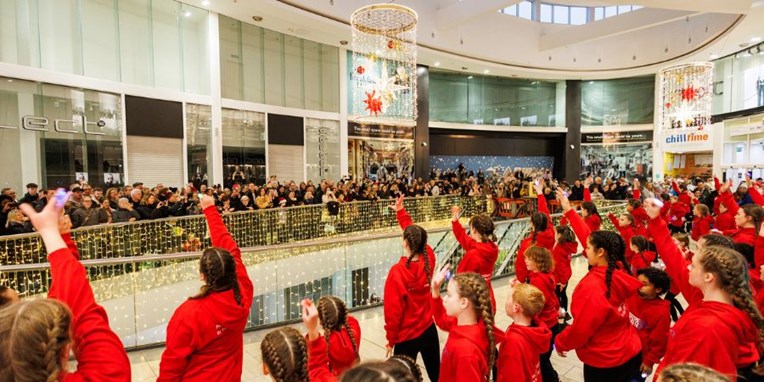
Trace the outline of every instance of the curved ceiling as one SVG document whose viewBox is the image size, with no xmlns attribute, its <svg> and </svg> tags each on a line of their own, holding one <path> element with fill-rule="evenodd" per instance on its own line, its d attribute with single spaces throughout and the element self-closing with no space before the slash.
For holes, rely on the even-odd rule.
<svg viewBox="0 0 764 382">
<path fill-rule="evenodd" d="M 712 55 L 721 56 L 735 52 L 752 39 L 763 37 L 764 0 L 611 0 L 607 2 L 591 0 L 543 0 L 547 3 L 587 6 L 618 5 L 640 5 L 645 8 L 579 26 L 542 23 L 500 13 L 499 9 L 522 2 L 518 0 L 490 0 L 472 1 L 450 0 L 409 0 L 399 2 L 414 9 L 419 14 L 418 37 L 420 63 L 445 69 L 508 76 L 563 79 L 579 78 L 584 79 L 623 77 L 654 73 L 662 67 L 681 62 L 708 60 Z M 348 19 L 356 8 L 382 1 L 318 0 L 211 0 L 207 7 L 222 14 L 284 33 L 332 45 L 340 45 L 341 40 L 351 41 Z M 198 7 L 202 1 L 184 1 Z M 262 21 L 254 22 L 252 16 L 262 16 Z"/>
</svg>

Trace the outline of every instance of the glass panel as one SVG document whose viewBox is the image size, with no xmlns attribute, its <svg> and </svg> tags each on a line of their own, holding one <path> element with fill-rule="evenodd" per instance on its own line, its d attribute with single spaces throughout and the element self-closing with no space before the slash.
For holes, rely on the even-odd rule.
<svg viewBox="0 0 764 382">
<path fill-rule="evenodd" d="M 17 21 L 21 21 L 18 26 L 25 25 L 20 16 L 21 9 L 17 9 L 17 0 L 0 0 L 0 9 L 3 9 L 0 13 L 0 62 L 19 64 L 18 50 L 21 36 L 17 33 Z M 24 6 L 19 4 L 19 8 Z"/>
<path fill-rule="evenodd" d="M 609 6 L 605 7 L 605 17 L 611 17 L 617 15 L 618 9 L 618 7 L 616 6 Z"/>
<path fill-rule="evenodd" d="M 618 6 L 618 14 L 621 14 L 626 13 L 631 11 L 631 6 L 627 6 L 629 5 L 625 6 Z"/>
<path fill-rule="evenodd" d="M 121 77 L 122 82 L 148 86 L 154 86 L 153 77 L 151 22 L 151 12 L 149 0 L 120 0 L 118 4 L 119 10 L 119 38 Z"/>
<path fill-rule="evenodd" d="M 225 187 L 230 187 L 235 183 L 239 184 L 253 182 L 258 185 L 265 184 L 265 114 L 248 111 L 228 109 L 223 109 L 222 114 L 224 181 Z"/>
<path fill-rule="evenodd" d="M 265 48 L 264 52 L 265 62 L 265 103 L 272 105 L 285 106 L 284 93 L 284 47 L 283 40 L 284 36 L 280 33 L 265 29 L 264 34 Z"/>
<path fill-rule="evenodd" d="M 120 77 L 119 69 L 118 18 L 116 4 L 113 0 L 82 0 L 82 17 L 83 57 L 84 75 L 92 77 L 118 81 Z"/>
<path fill-rule="evenodd" d="M 341 175 L 340 166 L 340 126 L 338 121 L 305 118 L 306 164 L 306 172 L 308 180 L 312 180 L 315 184 L 319 184 L 322 179 L 339 179 Z"/>
<path fill-rule="evenodd" d="M 178 90 L 182 90 L 183 69 L 181 61 L 179 19 L 190 17 L 190 12 L 185 13 L 181 12 L 180 4 L 169 0 L 151 1 L 152 7 L 153 56 L 153 61 L 155 77 L 154 86 Z"/>
<path fill-rule="evenodd" d="M 188 175 L 188 181 L 194 183 L 196 189 L 199 190 L 201 184 L 207 184 L 209 167 L 212 162 L 211 131 L 211 107 L 206 105 L 186 104 L 186 129 L 187 151 Z"/>
<path fill-rule="evenodd" d="M 584 7 L 570 7 L 570 23 L 574 25 L 582 25 L 587 23 L 587 14 L 588 10 Z"/>
<path fill-rule="evenodd" d="M 540 21 L 543 22 L 551 23 L 552 21 L 552 6 L 547 4 L 541 4 L 540 7 Z"/>
<path fill-rule="evenodd" d="M 531 2 L 527 1 L 523 1 L 523 2 L 518 4 L 518 16 L 532 21 L 533 5 Z"/>
<path fill-rule="evenodd" d="M 653 75 L 645 77 L 638 77 L 599 81 L 592 81 L 583 84 L 582 93 L 582 125 L 615 125 L 638 124 L 653 124 L 654 102 L 655 87 Z"/>
<path fill-rule="evenodd" d="M 569 24 L 569 7 L 565 6 L 557 6 L 557 5 L 553 7 L 554 17 L 554 23 L 559 24 Z"/>
<path fill-rule="evenodd" d="M 322 77 L 321 44 L 304 40 L 303 43 L 303 58 L 304 98 L 305 103 L 304 108 L 312 110 L 322 110 L 321 102 L 322 94 Z"/>
<path fill-rule="evenodd" d="M 517 16 L 517 5 L 512 5 L 512 6 L 505 8 L 504 9 L 504 13 L 509 14 L 507 15 Z"/>
<path fill-rule="evenodd" d="M 80 27 L 80 16 L 76 0 L 61 0 L 59 1 L 49 1 L 38 8 L 39 32 L 39 39 L 41 55 L 41 68 L 73 74 L 83 74 L 82 53 L 82 37 Z"/>
<path fill-rule="evenodd" d="M 239 51 L 242 58 L 243 68 L 243 99 L 247 101 L 259 103 L 265 103 L 264 73 L 263 30 L 262 28 L 245 23 L 241 23 L 241 42 L 243 45 Z"/>
<path fill-rule="evenodd" d="M 238 99 L 243 99 L 242 92 L 243 64 L 241 48 L 241 31 L 242 23 L 221 15 L 219 21 L 221 73 L 221 94 L 223 98 Z"/>
<path fill-rule="evenodd" d="M 181 35 L 183 58 L 183 74 L 184 90 L 187 92 L 201 94 L 210 94 L 208 31 L 208 11 L 182 4 Z"/>
<path fill-rule="evenodd" d="M 330 112 L 339 112 L 339 48 L 326 45 L 321 45 L 322 69 L 322 110 Z"/>
<path fill-rule="evenodd" d="M 595 21 L 600 20 L 604 18 L 604 7 L 597 7 L 594 9 Z"/>
<path fill-rule="evenodd" d="M 303 80 L 303 69 L 302 46 L 301 39 L 293 36 L 284 35 L 284 72 L 290 74 L 284 76 L 285 94 L 285 106 L 296 108 L 304 109 Z"/>
</svg>

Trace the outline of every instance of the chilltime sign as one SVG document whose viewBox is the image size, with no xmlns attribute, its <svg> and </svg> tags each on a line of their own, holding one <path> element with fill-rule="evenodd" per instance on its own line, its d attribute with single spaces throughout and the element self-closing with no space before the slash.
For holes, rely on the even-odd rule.
<svg viewBox="0 0 764 382">
<path fill-rule="evenodd" d="M 105 126 L 105 123 L 102 119 L 95 122 L 88 121 L 86 116 L 82 115 L 81 117 L 74 119 L 55 119 L 52 124 L 55 131 L 61 133 L 65 133 L 76 134 L 83 133 L 87 135 L 105 135 L 104 131 L 94 130 L 89 130 L 89 127 L 96 127 L 101 128 Z M 47 132 L 51 123 L 49 119 L 45 117 L 31 116 L 23 116 L 21 122 L 21 127 L 26 130 Z M 18 129 L 18 126 L 0 125 L 0 129 Z M 77 127 L 81 126 L 81 130 Z"/>
<path fill-rule="evenodd" d="M 697 142 L 701 142 L 710 140 L 708 133 L 684 133 L 682 134 L 673 134 L 666 137 L 665 142 L 668 144 L 674 143 Z"/>
<path fill-rule="evenodd" d="M 698 130 L 686 132 L 679 132 L 675 133 L 670 131 L 663 134 L 662 137 L 662 144 L 664 151 L 677 153 L 688 152 L 711 151 L 713 147 L 712 133 L 710 129 Z"/>
</svg>

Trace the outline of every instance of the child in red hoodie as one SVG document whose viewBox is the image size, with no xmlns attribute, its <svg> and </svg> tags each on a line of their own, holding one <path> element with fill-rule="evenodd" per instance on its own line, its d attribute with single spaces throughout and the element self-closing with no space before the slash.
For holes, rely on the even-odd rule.
<svg viewBox="0 0 764 382">
<path fill-rule="evenodd" d="M 637 331 L 642 345 L 642 352 L 641 379 L 643 382 L 652 371 L 654 365 L 658 363 L 665 353 L 671 321 L 669 311 L 671 303 L 659 297 L 669 290 L 670 280 L 666 272 L 652 267 L 648 267 L 637 270 L 637 279 L 644 285 L 639 289 L 638 295 L 630 297 L 627 301 L 631 322 Z"/>
<path fill-rule="evenodd" d="M 436 327 L 432 317 L 430 290 L 430 284 L 436 261 L 433 250 L 427 243 L 427 232 L 421 227 L 414 224 L 403 206 L 403 195 L 397 199 L 393 208 L 403 232 L 403 247 L 407 256 L 403 256 L 392 267 L 385 282 L 384 297 L 384 312 L 387 354 L 405 355 L 415 360 L 421 354 L 429 379 L 436 382 L 439 378 L 440 360 L 440 346 Z"/>
<path fill-rule="evenodd" d="M 465 253 L 457 268 L 457 273 L 465 273 L 472 272 L 480 274 L 484 279 L 489 291 L 492 312 L 495 312 L 496 306 L 495 298 L 491 284 L 492 276 L 499 251 L 496 241 L 497 239 L 494 233 L 494 223 L 488 215 L 482 214 L 473 216 L 469 221 L 470 231 L 468 236 L 458 219 L 461 211 L 458 206 L 452 206 L 451 210 L 452 216 L 452 228 L 455 236 Z"/>
<path fill-rule="evenodd" d="M 504 339 L 499 345 L 497 382 L 523 381 L 542 382 L 540 360 L 540 354 L 550 351 L 551 332 L 546 325 L 537 321 L 536 317 L 541 311 L 545 304 L 544 294 L 532 285 L 517 282 L 511 284 L 505 305 L 506 314 L 513 320 L 512 324 L 507 328 Z"/>
<path fill-rule="evenodd" d="M 575 235 L 571 228 L 567 225 L 563 226 L 559 226 L 555 228 L 556 236 L 556 244 L 552 252 L 555 264 L 554 269 L 555 278 L 557 283 L 556 292 L 561 307 L 564 311 L 563 316 L 567 314 L 568 307 L 567 286 L 572 274 L 571 262 L 573 253 L 577 252 L 578 244 Z"/>
<path fill-rule="evenodd" d="M 204 250 L 200 260 L 200 273 L 204 284 L 198 294 L 190 298 L 177 308 L 168 325 L 166 347 L 160 363 L 160 373 L 157 381 L 235 381 L 241 379 L 243 359 L 243 332 L 248 319 L 253 298 L 253 286 L 242 260 L 240 250 L 225 226 L 211 196 L 202 196 L 201 203 L 208 224 L 213 247 Z"/>
<path fill-rule="evenodd" d="M 623 240 L 627 245 L 626 249 L 625 254 L 626 259 L 631 259 L 634 254 L 629 245 L 633 236 L 635 236 L 634 225 L 634 218 L 631 214 L 627 213 L 623 213 L 617 219 L 613 213 L 608 213 L 608 217 L 613 225 L 617 229 L 621 236 Z"/>
<path fill-rule="evenodd" d="M 578 238 L 587 238 L 586 245 L 587 261 L 593 267 L 577 285 L 572 295 L 571 312 L 574 318 L 573 323 L 562 331 L 555 340 L 555 347 L 559 355 L 564 357 L 569 350 L 576 350 L 577 356 L 584 364 L 584 380 L 589 381 L 630 381 L 639 375 L 642 361 L 640 340 L 634 328 L 625 315 L 625 301 L 636 293 L 642 284 L 628 273 L 628 264 L 625 258 L 625 243 L 616 233 L 608 231 L 598 231 L 590 233 L 587 226 L 571 207 L 566 196 L 559 189 L 557 195 L 565 214 Z"/>
<path fill-rule="evenodd" d="M 731 183 L 724 183 L 720 189 L 719 199 L 721 198 L 721 202 L 729 211 L 734 217 L 736 229 L 730 230 L 722 231 L 724 235 L 729 236 L 735 243 L 743 243 L 754 246 L 758 227 L 764 219 L 764 209 L 760 206 L 753 204 L 747 204 L 741 207 L 735 201 L 729 190 Z"/>
<path fill-rule="evenodd" d="M 631 266 L 631 273 L 635 275 L 637 270 L 650 267 L 652 262 L 656 261 L 656 253 L 652 251 L 649 251 L 649 242 L 646 237 L 640 235 L 632 236 L 629 242 L 630 252 L 632 253 L 631 258 L 627 257 L 627 261 Z"/>
<path fill-rule="evenodd" d="M 735 216 L 729 211 L 725 205 L 721 203 L 722 199 L 723 198 L 717 197 L 714 202 L 718 204 L 719 213 L 715 218 L 713 226 L 715 229 L 722 232 L 736 229 L 735 220 Z"/>
<path fill-rule="evenodd" d="M 327 344 L 327 348 L 329 361 L 329 368 L 335 376 L 338 376 L 359 362 L 359 350 L 361 339 L 361 330 L 358 321 L 353 317 L 347 314 L 347 308 L 344 302 L 335 296 L 325 296 L 320 298 L 317 305 L 319 316 L 319 320 L 324 330 L 324 338 Z"/>
<path fill-rule="evenodd" d="M 452 277 L 447 264 L 443 269 L 434 276 L 431 285 L 431 302 L 435 321 L 438 327 L 450 333 L 442 354 L 440 377 L 439 382 L 488 381 L 489 375 L 494 363 L 496 338 L 503 339 L 503 333 L 499 333 L 494 327 L 494 318 L 490 304 L 488 288 L 483 277 L 475 273 L 459 273 Z M 440 287 L 444 280 L 449 279 L 446 295 L 441 301 Z"/>
<path fill-rule="evenodd" d="M 707 206 L 703 204 L 696 204 L 693 209 L 693 213 L 694 217 L 691 232 L 691 236 L 694 241 L 698 241 L 700 237 L 709 233 L 714 222 L 713 218 L 710 214 L 709 210 Z"/>
<path fill-rule="evenodd" d="M 690 211 L 689 205 L 685 203 L 675 196 L 672 196 L 668 214 L 669 218 L 669 227 L 672 233 L 681 233 L 685 232 L 684 225 L 686 220 L 686 216 Z"/>
<path fill-rule="evenodd" d="M 538 246 L 552 250 L 555 243 L 555 237 L 554 228 L 549 213 L 547 202 L 543 194 L 543 181 L 537 180 L 534 185 L 536 189 L 538 200 L 538 212 L 531 214 L 531 233 L 529 237 L 524 239 L 520 244 L 515 261 L 515 270 L 516 278 L 522 282 L 527 282 L 528 271 L 525 264 L 524 257 L 525 251 L 532 246 Z"/>
<path fill-rule="evenodd" d="M 109 326 L 109 321 L 104 309 L 96 303 L 85 269 L 77 259 L 76 246 L 69 235 L 71 223 L 60 214 L 69 195 L 58 189 L 60 197 L 52 198 L 41 212 L 37 213 L 31 205 L 24 203 L 20 207 L 40 235 L 48 255 L 52 280 L 47 299 L 11 302 L 0 309 L 0 365 L 0 378 L 4 381 L 109 381 L 126 382 L 131 380 L 130 364 L 121 341 Z M 73 371 L 66 370 L 71 349 L 77 361 L 77 369 Z"/>
<path fill-rule="evenodd" d="M 555 294 L 556 287 L 556 283 L 552 272 L 555 265 L 551 253 L 545 248 L 533 246 L 526 251 L 525 261 L 529 272 L 528 279 L 530 284 L 538 288 L 544 294 L 545 304 L 538 316 L 538 320 L 549 328 L 553 334 L 549 349 L 540 356 L 541 364 L 542 381 L 556 382 L 560 379 L 558 375 L 550 361 L 552 351 L 551 347 L 556 336 L 559 332 L 558 321 L 558 315 L 560 306 Z"/>
</svg>

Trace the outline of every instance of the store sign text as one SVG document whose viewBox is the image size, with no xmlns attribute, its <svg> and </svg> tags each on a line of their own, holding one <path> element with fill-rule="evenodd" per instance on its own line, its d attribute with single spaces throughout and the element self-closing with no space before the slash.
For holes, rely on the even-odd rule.
<svg viewBox="0 0 764 382">
<path fill-rule="evenodd" d="M 95 126 L 101 128 L 105 126 L 105 123 L 102 119 L 95 122 L 89 122 L 84 115 L 77 119 L 68 120 L 62 119 L 55 119 L 53 122 L 53 127 L 56 132 L 76 134 L 83 133 L 87 135 L 105 135 L 104 131 L 95 131 L 87 129 L 90 126 Z M 50 121 L 47 117 L 27 116 L 23 116 L 21 122 L 22 128 L 26 130 L 47 132 L 50 125 Z M 14 126 L 0 125 L 0 129 L 18 129 L 18 126 Z M 77 129 L 78 126 L 82 126 L 82 131 Z"/>
<path fill-rule="evenodd" d="M 670 135 L 665 138 L 665 142 L 668 144 L 678 143 L 697 142 L 703 142 L 709 140 L 709 135 L 705 133 L 692 133 L 688 134 L 684 133 L 682 134 L 676 134 Z"/>
</svg>

